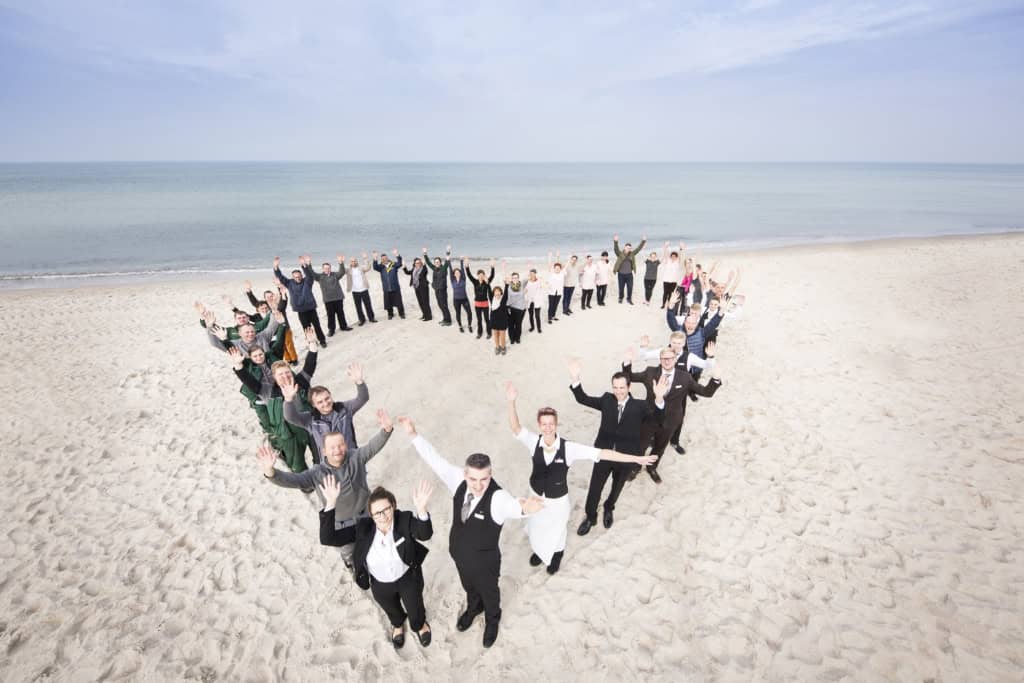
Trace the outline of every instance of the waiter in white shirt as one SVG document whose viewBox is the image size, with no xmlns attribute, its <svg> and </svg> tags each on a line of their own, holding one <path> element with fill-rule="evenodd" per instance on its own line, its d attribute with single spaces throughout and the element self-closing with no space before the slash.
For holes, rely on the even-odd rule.
<svg viewBox="0 0 1024 683">
<path fill-rule="evenodd" d="M 530 478 L 530 494 L 545 499 L 544 509 L 526 520 L 525 527 L 533 552 L 530 558 L 531 566 L 545 564 L 550 575 L 558 571 L 566 547 L 567 527 L 571 510 L 567 480 L 568 468 L 578 460 L 619 462 L 640 465 L 652 465 L 657 459 L 653 456 L 631 456 L 607 449 L 600 449 L 562 439 L 557 433 L 558 421 L 557 411 L 550 407 L 541 408 L 536 415 L 541 435 L 526 430 L 520 423 L 516 407 L 518 392 L 511 382 L 506 382 L 506 395 L 509 405 L 509 420 L 513 434 L 532 455 L 532 470 Z"/>
<path fill-rule="evenodd" d="M 449 543 L 449 549 L 467 596 L 467 608 L 457 621 L 458 631 L 467 631 L 480 613 L 485 613 L 484 647 L 491 647 L 496 640 L 501 616 L 499 584 L 501 557 L 499 544 L 501 531 L 506 520 L 519 518 L 540 511 L 545 503 L 538 497 L 516 499 L 496 483 L 491 476 L 491 460 L 485 453 L 474 453 L 468 457 L 464 468 L 456 467 L 445 460 L 424 437 L 418 434 L 412 419 L 406 416 L 399 419 L 420 456 L 448 488 L 453 495 L 453 515 Z"/>
</svg>

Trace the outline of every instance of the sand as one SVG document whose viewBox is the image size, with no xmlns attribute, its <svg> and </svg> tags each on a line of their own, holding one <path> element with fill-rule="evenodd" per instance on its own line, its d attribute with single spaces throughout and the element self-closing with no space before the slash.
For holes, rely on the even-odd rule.
<svg viewBox="0 0 1024 683">
<path fill-rule="evenodd" d="M 437 530 L 425 565 L 427 610 L 435 641 L 427 650 L 412 640 L 395 653 L 382 611 L 347 575 L 336 550 L 318 546 L 313 501 L 262 481 L 255 458 L 259 429 L 223 357 L 206 344 L 190 307 L 194 298 L 217 304 L 222 291 L 241 299 L 240 282 L 208 281 L 6 293 L 0 315 L 11 404 L 0 422 L 5 449 L 0 526 L 0 676 L 1 680 L 497 680 L 791 680 L 1016 681 L 1024 677 L 1024 450 L 1022 350 L 1024 327 L 1024 236 L 1003 236 L 775 250 L 727 256 L 723 267 L 742 266 L 748 303 L 742 319 L 723 323 L 719 357 L 725 385 L 714 398 L 692 405 L 684 432 L 687 456 L 669 455 L 660 488 L 642 474 L 622 495 L 613 528 L 577 538 L 590 467 L 578 466 L 570 473 L 573 530 L 561 572 L 553 577 L 528 565 L 529 547 L 520 523 L 509 522 L 503 534 L 503 622 L 496 647 L 481 648 L 482 619 L 466 634 L 453 628 L 464 597 L 446 547 L 452 502 L 440 485 L 430 505 Z M 594 394 L 605 390 L 624 349 L 642 333 L 668 339 L 660 311 L 614 304 L 563 319 L 496 359 L 489 342 L 418 320 L 414 297 L 408 291 L 409 320 L 370 325 L 331 340 L 316 377 L 343 398 L 353 394 L 342 368 L 354 359 L 365 365 L 371 400 L 355 421 L 360 435 L 372 434 L 376 408 L 414 416 L 421 432 L 454 462 L 479 449 L 493 455 L 495 479 L 516 494 L 526 492 L 530 459 L 508 430 L 502 382 L 517 381 L 523 422 L 542 404 L 561 410 L 563 436 L 591 444 L 600 418 L 572 401 L 564 361 L 570 353 L 584 358 L 583 386 Z M 370 466 L 370 482 L 388 485 L 408 508 L 414 483 L 432 475 L 400 432 Z"/>
</svg>

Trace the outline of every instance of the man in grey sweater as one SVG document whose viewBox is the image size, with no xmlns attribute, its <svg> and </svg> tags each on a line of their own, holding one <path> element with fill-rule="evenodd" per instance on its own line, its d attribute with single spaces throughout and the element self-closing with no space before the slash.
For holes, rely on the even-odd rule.
<svg viewBox="0 0 1024 683">
<path fill-rule="evenodd" d="M 349 331 L 353 329 L 347 324 L 344 309 L 344 295 L 340 280 L 345 276 L 346 268 L 344 255 L 338 254 L 337 258 L 338 262 L 338 272 L 332 272 L 332 267 L 330 263 L 326 262 L 322 264 L 322 273 L 312 275 L 320 285 L 323 301 L 327 312 L 328 330 L 328 337 L 335 335 L 335 320 L 340 331 Z"/>
<path fill-rule="evenodd" d="M 364 381 L 362 367 L 357 363 L 350 363 L 347 369 L 347 375 L 356 384 L 357 396 L 347 401 L 334 402 L 330 390 L 322 386 L 311 387 L 308 393 L 308 399 L 313 408 L 312 412 L 300 411 L 298 405 L 294 400 L 297 392 L 294 386 L 282 387 L 282 395 L 284 399 L 283 414 L 285 421 L 309 432 L 313 442 L 315 459 L 319 458 L 319 454 L 323 452 L 325 435 L 335 431 L 342 434 L 349 449 L 354 449 L 358 447 L 352 422 L 354 414 L 368 402 L 369 396 L 368 389 Z"/>
<path fill-rule="evenodd" d="M 356 541 L 356 520 L 367 515 L 367 504 L 370 492 L 367 481 L 366 465 L 387 443 L 393 431 L 393 422 L 385 409 L 378 409 L 377 416 L 381 429 L 366 445 L 355 449 L 348 449 L 343 436 L 335 431 L 327 434 L 324 441 L 323 460 L 304 472 L 294 473 L 276 469 L 277 453 L 268 445 L 260 446 L 257 456 L 264 475 L 271 483 L 282 487 L 309 490 L 316 486 L 322 486 L 325 475 L 333 475 L 341 490 L 335 506 L 335 529 L 350 534 L 350 540 L 343 540 L 343 546 Z"/>
</svg>

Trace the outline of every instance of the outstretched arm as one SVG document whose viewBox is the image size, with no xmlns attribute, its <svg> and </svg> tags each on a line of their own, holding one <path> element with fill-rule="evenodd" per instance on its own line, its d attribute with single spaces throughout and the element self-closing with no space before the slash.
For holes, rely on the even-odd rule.
<svg viewBox="0 0 1024 683">
<path fill-rule="evenodd" d="M 347 401 L 342 402 L 346 409 L 353 415 L 367 403 L 369 398 L 368 388 L 364 380 L 362 366 L 357 363 L 350 363 L 347 369 L 347 376 L 355 383 L 357 390 L 357 396 Z"/>
<path fill-rule="evenodd" d="M 425 438 L 416 431 L 415 425 L 410 417 L 398 417 L 399 422 L 412 438 L 412 444 L 425 463 L 430 467 L 453 495 L 464 480 L 463 470 L 447 462 Z"/>
<path fill-rule="evenodd" d="M 506 382 L 506 397 L 508 402 L 509 412 L 509 419 L 510 425 L 513 435 L 517 435 L 521 432 L 522 428 L 517 412 L 516 403 L 518 395 L 518 391 L 511 382 Z"/>
</svg>

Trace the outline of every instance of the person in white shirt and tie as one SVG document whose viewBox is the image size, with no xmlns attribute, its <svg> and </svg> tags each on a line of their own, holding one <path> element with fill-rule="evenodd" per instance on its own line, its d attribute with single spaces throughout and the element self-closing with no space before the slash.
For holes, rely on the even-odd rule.
<svg viewBox="0 0 1024 683">
<path fill-rule="evenodd" d="M 540 435 L 527 430 L 520 423 L 516 406 L 518 391 L 511 382 L 506 382 L 506 395 L 509 405 L 509 422 L 514 436 L 532 455 L 533 466 L 530 478 L 530 495 L 544 498 L 546 504 L 541 511 L 527 518 L 525 526 L 533 552 L 529 563 L 534 566 L 545 564 L 550 575 L 556 573 L 559 569 L 566 545 L 567 527 L 571 511 L 567 480 L 568 468 L 579 460 L 619 462 L 648 466 L 657 460 L 652 456 L 633 456 L 606 449 L 598 449 L 562 439 L 557 433 L 558 421 L 557 411 L 550 407 L 541 408 L 536 414 Z"/>
<path fill-rule="evenodd" d="M 499 582 L 501 559 L 499 541 L 504 522 L 538 512 L 544 505 L 544 501 L 536 497 L 517 499 L 501 488 L 492 478 L 490 457 L 482 453 L 473 453 L 468 457 L 464 469 L 448 463 L 424 437 L 418 434 L 411 418 L 404 416 L 399 418 L 419 455 L 449 489 L 453 496 L 453 515 L 449 541 L 449 549 L 467 597 L 467 608 L 457 621 L 458 631 L 467 631 L 480 613 L 485 613 L 483 647 L 491 647 L 496 640 L 501 616 Z"/>
<path fill-rule="evenodd" d="M 384 610 L 392 626 L 391 642 L 396 649 L 403 647 L 405 640 L 404 622 L 408 619 L 410 627 L 424 648 L 431 643 L 431 633 L 424 606 L 422 564 L 429 550 L 419 542 L 431 539 L 432 525 L 426 506 L 434 487 L 424 481 L 413 492 L 415 513 L 398 510 L 395 495 L 381 487 L 376 487 L 369 497 L 367 507 L 368 517 L 358 519 L 353 560 L 356 582 L 363 590 L 370 589 L 375 600 Z M 333 475 L 328 474 L 320 487 L 326 503 L 320 514 L 320 540 L 323 545 L 341 545 L 349 541 L 335 529 L 333 510 L 342 487 Z"/>
</svg>

